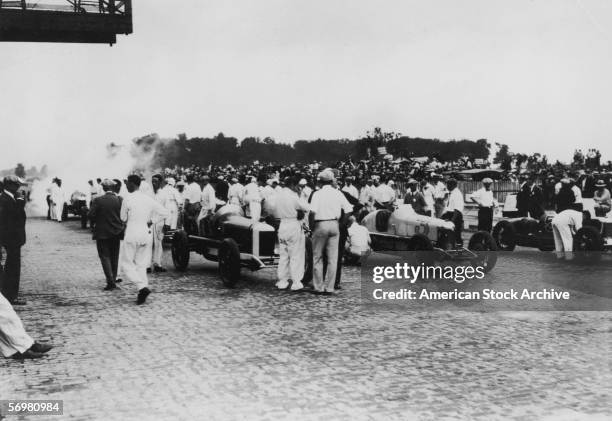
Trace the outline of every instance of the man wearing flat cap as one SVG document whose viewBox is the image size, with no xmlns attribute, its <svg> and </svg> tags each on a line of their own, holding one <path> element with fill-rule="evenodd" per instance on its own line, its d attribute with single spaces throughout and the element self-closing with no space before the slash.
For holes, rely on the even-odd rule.
<svg viewBox="0 0 612 421">
<path fill-rule="evenodd" d="M 6 259 L 3 277 L 1 287 L 1 292 L 12 305 L 26 305 L 25 300 L 18 298 L 21 267 L 21 247 L 25 244 L 26 240 L 25 225 L 26 221 L 25 206 L 25 199 L 18 189 L 26 183 L 15 175 L 4 177 L 3 184 L 3 190 L 0 196 L 0 245 L 4 247 L 6 251 Z"/>
<path fill-rule="evenodd" d="M 103 290 L 110 291 L 118 288 L 116 284 L 120 245 L 124 231 L 124 224 L 121 219 L 120 214 L 122 202 L 122 198 L 115 193 L 116 185 L 115 180 L 105 179 L 101 184 L 104 194 L 96 196 L 92 201 L 89 213 L 93 234 L 93 238 L 96 242 L 98 254 L 106 280 L 106 286 Z"/>
<path fill-rule="evenodd" d="M 343 210 L 347 218 L 352 213 L 353 209 L 343 193 L 333 187 L 334 175 L 331 170 L 327 169 L 318 174 L 318 180 L 322 187 L 313 193 L 310 205 L 311 209 L 310 218 L 312 222 L 313 240 L 313 258 L 314 292 L 330 294 L 334 293 L 334 286 L 336 282 L 336 273 L 339 268 L 338 264 L 340 231 L 339 222 Z M 327 260 L 327 270 L 324 275 L 324 256 Z"/>
<path fill-rule="evenodd" d="M 491 188 L 493 181 L 492 179 L 487 177 L 482 180 L 483 187 L 473 193 L 471 197 L 471 200 L 478 205 L 478 231 L 484 231 L 491 232 L 492 228 L 494 209 L 498 207 L 498 203 L 494 196 Z"/>
<path fill-rule="evenodd" d="M 409 204 L 417 214 L 429 216 L 427 209 L 427 204 L 424 196 L 418 189 L 419 184 L 417 180 L 410 178 L 407 183 L 409 188 L 404 198 L 404 204 Z"/>
</svg>

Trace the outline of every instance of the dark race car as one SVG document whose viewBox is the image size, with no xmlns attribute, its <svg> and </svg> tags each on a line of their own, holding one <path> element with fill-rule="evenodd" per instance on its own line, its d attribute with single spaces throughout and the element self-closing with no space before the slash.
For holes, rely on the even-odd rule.
<svg viewBox="0 0 612 421">
<path fill-rule="evenodd" d="M 77 217 L 80 219 L 82 228 L 87 228 L 88 215 L 89 209 L 87 203 L 87 195 L 79 191 L 75 191 L 71 196 L 70 201 L 65 204 L 63 210 L 62 219 L 67 220 L 71 216 Z"/>
<path fill-rule="evenodd" d="M 499 249 L 503 251 L 513 251 L 516 246 L 537 248 L 543 251 L 551 251 L 555 249 L 552 222 L 555 214 L 547 214 L 538 219 L 528 217 L 510 218 L 499 221 L 495 226 L 492 233 Z M 612 219 L 609 214 L 605 216 L 596 216 L 593 199 L 583 199 L 583 203 L 577 204 L 576 209 L 583 212 L 583 225 L 574 236 L 574 251 L 581 252 L 584 257 L 589 252 L 595 252 L 599 255 L 604 251 L 612 250 Z M 512 215 L 512 208 L 507 214 L 504 204 L 504 215 Z"/>
<path fill-rule="evenodd" d="M 219 262 L 219 273 L 224 284 L 228 287 L 233 287 L 240 279 L 240 274 L 242 267 L 254 271 L 266 268 L 274 268 L 278 266 L 279 257 L 277 250 L 277 233 L 274 227 L 264 222 L 254 222 L 249 218 L 245 217 L 241 208 L 232 204 L 222 206 L 214 214 L 202 219 L 196 233 L 194 227 L 188 228 L 189 232 L 181 229 L 168 234 L 172 236 L 171 252 L 174 265 L 177 270 L 182 271 L 187 269 L 191 252 L 196 252 L 209 260 Z M 306 264 L 303 282 L 309 282 L 312 277 L 312 247 L 310 238 L 306 237 Z"/>
</svg>

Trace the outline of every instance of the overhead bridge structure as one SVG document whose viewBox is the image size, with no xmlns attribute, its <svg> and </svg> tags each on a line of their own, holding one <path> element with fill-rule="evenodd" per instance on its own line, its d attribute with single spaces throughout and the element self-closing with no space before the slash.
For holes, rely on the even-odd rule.
<svg viewBox="0 0 612 421">
<path fill-rule="evenodd" d="M 29 2 L 25 0 L 10 1 L 0 0 L 0 41 L 21 42 L 99 43 L 115 44 L 117 35 L 123 34 L 127 35 L 133 32 L 132 15 L 132 0 L 43 0 L 43 2 Z"/>
</svg>

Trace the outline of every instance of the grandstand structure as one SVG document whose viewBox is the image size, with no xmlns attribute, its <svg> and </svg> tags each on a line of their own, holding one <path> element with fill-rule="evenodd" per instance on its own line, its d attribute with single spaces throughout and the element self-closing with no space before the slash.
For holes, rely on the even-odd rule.
<svg viewBox="0 0 612 421">
<path fill-rule="evenodd" d="M 50 42 L 73 43 L 106 43 L 111 45 L 116 42 L 116 36 L 123 34 L 127 35 L 133 32 L 132 15 L 132 0 L 45 0 L 41 2 L 24 0 L 0 0 L 0 41 L 19 42 Z"/>
</svg>

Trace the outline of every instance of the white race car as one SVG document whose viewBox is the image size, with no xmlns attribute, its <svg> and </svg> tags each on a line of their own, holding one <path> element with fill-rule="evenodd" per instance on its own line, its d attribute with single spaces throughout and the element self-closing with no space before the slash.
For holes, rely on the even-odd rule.
<svg viewBox="0 0 612 421">
<path fill-rule="evenodd" d="M 473 234 L 468 243 L 468 247 L 456 246 L 454 227 L 454 223 L 446 220 L 416 214 L 410 205 L 401 205 L 392 212 L 385 210 L 374 211 L 365 216 L 361 223 L 368 228 L 372 241 L 372 248 L 376 251 L 405 251 L 428 252 L 433 253 L 419 253 L 427 261 L 460 260 L 469 261 L 475 265 L 483 266 L 486 272 L 492 270 L 497 260 L 497 247 L 493 238 L 488 232 L 480 231 Z"/>
</svg>

